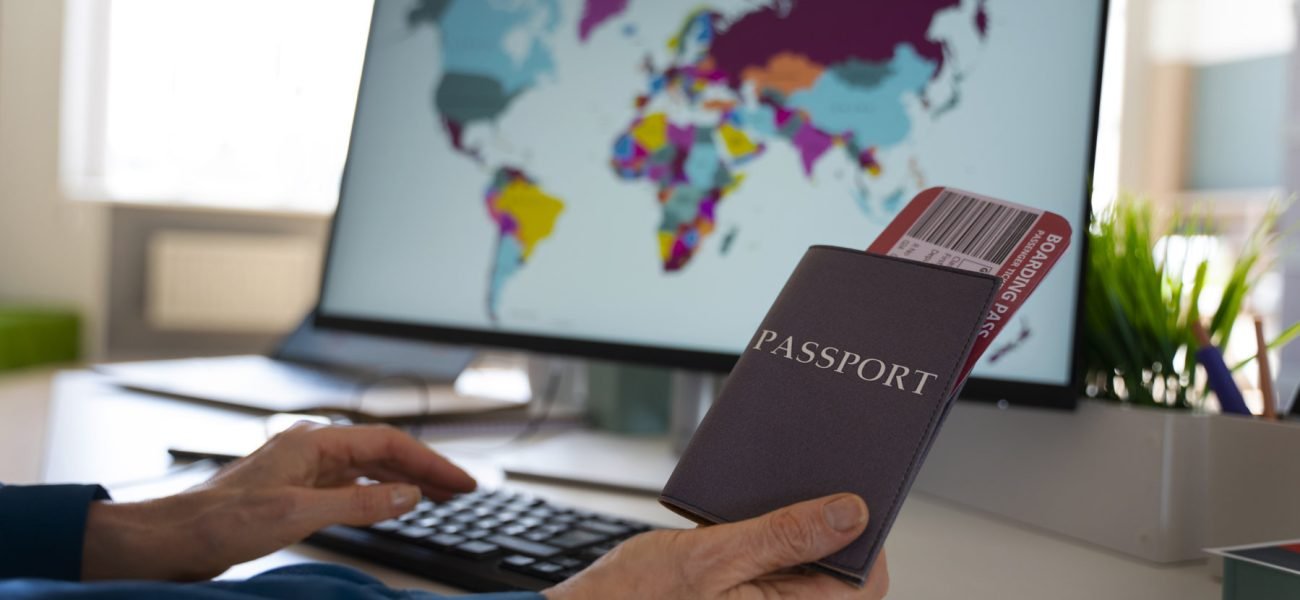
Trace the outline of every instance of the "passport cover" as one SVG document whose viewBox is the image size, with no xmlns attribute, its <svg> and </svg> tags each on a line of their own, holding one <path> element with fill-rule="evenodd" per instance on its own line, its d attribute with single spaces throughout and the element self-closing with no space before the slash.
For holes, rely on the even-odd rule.
<svg viewBox="0 0 1300 600">
<path fill-rule="evenodd" d="M 957 391 L 959 374 L 1001 280 L 994 276 L 829 246 L 813 246 L 802 258 L 734 367 L 724 387 L 694 435 L 661 494 L 661 504 L 698 523 L 723 523 L 748 519 L 799 501 L 845 491 L 859 494 L 869 505 L 870 519 L 865 532 L 850 545 L 813 566 L 862 585 Z"/>
</svg>

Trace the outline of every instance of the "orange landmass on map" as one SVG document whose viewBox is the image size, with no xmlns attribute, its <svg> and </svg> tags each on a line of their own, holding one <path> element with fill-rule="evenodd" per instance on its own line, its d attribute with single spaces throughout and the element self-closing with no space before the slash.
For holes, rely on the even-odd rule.
<svg viewBox="0 0 1300 600">
<path fill-rule="evenodd" d="M 811 87 L 824 70 L 822 66 L 797 53 L 783 52 L 773 56 L 764 67 L 749 67 L 743 70 L 741 75 L 744 80 L 753 82 L 758 90 L 773 89 L 787 96 L 796 91 Z"/>
</svg>

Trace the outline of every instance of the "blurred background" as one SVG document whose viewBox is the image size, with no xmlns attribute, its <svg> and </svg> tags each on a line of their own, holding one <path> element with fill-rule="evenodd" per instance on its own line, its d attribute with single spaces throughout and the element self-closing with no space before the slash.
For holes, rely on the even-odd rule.
<svg viewBox="0 0 1300 600">
<path fill-rule="evenodd" d="M 264 351 L 308 310 L 315 296 L 321 257 L 343 164 L 371 5 L 357 0 L 0 0 L 0 306 L 9 318 L 45 318 L 69 341 L 43 350 L 50 359 L 112 360 Z M 1296 5 L 1290 0 L 1112 0 L 1098 137 L 1094 204 L 1101 210 L 1121 192 L 1149 197 L 1160 210 L 1199 210 L 1210 216 L 1212 234 L 1181 241 L 1208 255 L 1228 252 L 1244 238 L 1270 201 L 1287 198 L 1297 187 L 1300 150 L 1290 124 L 1300 108 L 1296 87 Z M 1300 318 L 1300 263 L 1280 255 L 1256 285 L 1249 301 L 1273 331 Z M 1300 380 L 1300 347 L 1282 357 L 1279 391 L 1287 395 Z"/>
</svg>

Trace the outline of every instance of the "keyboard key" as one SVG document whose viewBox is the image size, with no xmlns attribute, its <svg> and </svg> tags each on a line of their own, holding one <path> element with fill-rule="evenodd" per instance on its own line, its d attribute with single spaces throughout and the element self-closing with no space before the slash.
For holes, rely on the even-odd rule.
<svg viewBox="0 0 1300 600">
<path fill-rule="evenodd" d="M 529 573 L 541 578 L 556 582 L 562 581 L 566 576 L 563 574 L 564 568 L 556 564 L 548 562 L 542 562 L 531 565 L 528 569 Z"/>
<path fill-rule="evenodd" d="M 562 556 L 550 559 L 549 561 L 567 569 L 576 569 L 585 566 L 583 562 L 577 559 L 569 557 Z"/>
<path fill-rule="evenodd" d="M 601 557 L 609 551 L 609 549 L 603 545 L 596 545 L 578 551 L 576 555 L 581 558 L 593 562 Z"/>
<path fill-rule="evenodd" d="M 581 528 L 606 534 L 611 536 L 618 535 L 623 535 L 631 532 L 630 529 L 622 525 L 607 522 L 593 519 L 589 519 L 578 523 L 577 526 Z"/>
<path fill-rule="evenodd" d="M 565 524 L 570 524 L 575 522 L 579 519 L 571 514 L 559 514 L 548 519 L 548 523 Z"/>
<path fill-rule="evenodd" d="M 477 522 L 476 527 L 482 529 L 490 530 L 495 528 L 501 525 L 501 521 L 494 518 L 487 518 L 481 520 Z"/>
<path fill-rule="evenodd" d="M 505 535 L 494 535 L 483 540 L 491 543 L 496 544 L 511 551 L 521 554 L 544 558 L 547 558 L 559 553 L 560 549 L 554 546 L 540 543 Z"/>
<path fill-rule="evenodd" d="M 496 553 L 501 548 L 497 545 L 477 540 L 472 540 L 455 546 L 454 550 L 458 553 L 474 558 L 482 558 Z"/>
<path fill-rule="evenodd" d="M 371 528 L 377 531 L 388 532 L 393 532 L 408 526 L 407 524 L 399 520 L 391 519 L 390 520 L 382 521 L 371 526 Z"/>
<path fill-rule="evenodd" d="M 430 510 L 434 508 L 434 503 L 426 499 L 418 502 L 415 508 L 415 512 L 424 512 Z"/>
<path fill-rule="evenodd" d="M 501 565 L 505 568 L 510 568 L 515 570 L 519 570 L 532 564 L 537 561 L 534 558 L 522 555 L 511 555 L 502 560 Z"/>
<path fill-rule="evenodd" d="M 508 525 L 500 529 L 499 532 L 505 535 L 516 536 L 525 532 L 529 528 L 519 525 Z"/>
<path fill-rule="evenodd" d="M 503 511 L 492 516 L 503 523 L 514 521 L 518 518 L 519 515 L 520 514 L 512 511 Z"/>
<path fill-rule="evenodd" d="M 398 535 L 409 538 L 423 538 L 434 533 L 434 530 L 424 527 L 414 526 L 410 526 L 397 531 Z"/>
<path fill-rule="evenodd" d="M 527 527 L 535 527 L 541 525 L 543 522 L 541 518 L 535 517 L 523 517 L 514 521 L 515 524 Z"/>
<path fill-rule="evenodd" d="M 441 519 L 437 517 L 426 517 L 415 521 L 415 525 L 422 527 L 433 528 L 441 523 Z"/>
<path fill-rule="evenodd" d="M 492 535 L 490 531 L 482 529 L 471 529 L 458 534 L 468 539 L 475 540 L 483 538 Z"/>
<path fill-rule="evenodd" d="M 545 541 L 554 536 L 554 534 L 548 531 L 534 531 L 523 534 L 523 538 L 531 541 L 540 542 Z"/>
<path fill-rule="evenodd" d="M 439 532 L 447 534 L 456 534 L 464 530 L 466 528 L 462 525 L 454 524 L 445 524 L 439 526 L 436 528 Z"/>
<path fill-rule="evenodd" d="M 448 534 L 438 534 L 426 538 L 427 542 L 437 547 L 444 548 L 454 547 L 468 541 L 463 537 L 458 535 Z"/>
<path fill-rule="evenodd" d="M 566 549 L 572 549 L 607 540 L 608 536 L 598 533 L 579 529 L 575 529 L 552 538 L 547 543 Z"/>
</svg>

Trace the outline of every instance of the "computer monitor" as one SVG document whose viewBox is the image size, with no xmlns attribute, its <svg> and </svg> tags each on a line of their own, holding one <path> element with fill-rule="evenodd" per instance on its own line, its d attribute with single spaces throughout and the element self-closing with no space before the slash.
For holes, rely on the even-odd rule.
<svg viewBox="0 0 1300 600">
<path fill-rule="evenodd" d="M 1077 374 L 1077 328 L 1106 6 L 1104 0 L 832 0 L 734 1 L 594 0 L 576 1 L 378 0 L 375 5 L 348 158 L 322 285 L 318 321 L 322 326 L 722 372 L 731 367 L 807 246 L 821 243 L 864 249 L 917 191 L 936 184 L 957 187 L 1058 212 L 1072 222 L 1076 241 L 975 370 L 966 395 L 1040 404 L 1072 405 Z"/>
</svg>

